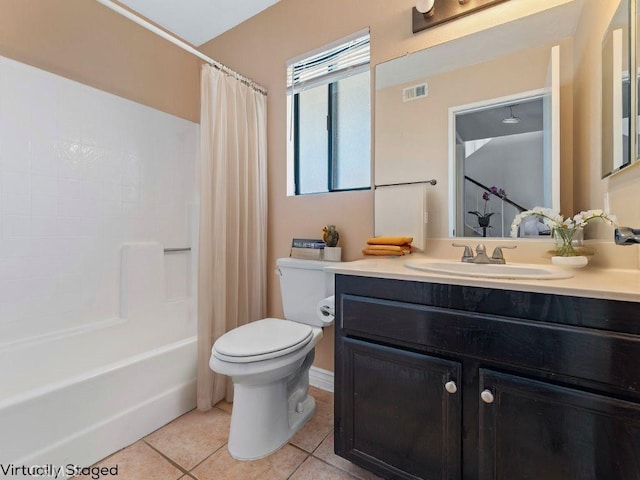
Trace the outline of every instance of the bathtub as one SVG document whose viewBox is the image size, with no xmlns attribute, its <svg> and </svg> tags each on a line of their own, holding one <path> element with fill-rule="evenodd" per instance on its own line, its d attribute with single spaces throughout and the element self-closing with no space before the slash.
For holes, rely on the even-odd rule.
<svg viewBox="0 0 640 480">
<path fill-rule="evenodd" d="M 128 445 L 195 407 L 196 349 L 196 323 L 192 298 L 187 297 L 157 301 L 137 294 L 135 302 L 131 299 L 118 317 L 95 322 L 76 328 L 0 345 L 0 467 L 44 465 L 65 466 L 69 464 L 87 466 Z M 130 277 L 127 289 L 131 290 L 136 288 Z"/>
</svg>

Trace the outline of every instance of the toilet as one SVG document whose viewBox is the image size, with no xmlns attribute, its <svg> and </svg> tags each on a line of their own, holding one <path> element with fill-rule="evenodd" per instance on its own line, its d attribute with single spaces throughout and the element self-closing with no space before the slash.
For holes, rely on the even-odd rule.
<svg viewBox="0 0 640 480">
<path fill-rule="evenodd" d="M 320 312 L 319 303 L 334 293 L 334 275 L 323 271 L 324 267 L 337 264 L 333 262 L 287 258 L 277 259 L 276 274 L 280 276 L 281 294 L 285 319 L 265 318 L 234 329 L 221 336 L 213 346 L 209 364 L 212 371 L 230 376 L 234 385 L 234 400 L 228 446 L 231 456 L 239 460 L 252 460 L 267 456 L 286 444 L 293 435 L 311 418 L 315 410 L 315 400 L 308 395 L 309 371 L 314 359 L 314 348 L 323 335 L 322 327 L 332 325 L 334 318 L 324 305 Z"/>
</svg>

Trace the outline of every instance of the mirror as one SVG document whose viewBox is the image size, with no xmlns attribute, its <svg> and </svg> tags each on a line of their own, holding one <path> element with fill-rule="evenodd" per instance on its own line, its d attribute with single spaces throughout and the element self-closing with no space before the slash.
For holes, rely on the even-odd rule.
<svg viewBox="0 0 640 480">
<path fill-rule="evenodd" d="M 629 48 L 630 44 L 629 29 L 630 7 L 629 0 L 621 0 L 607 29 L 602 44 L 602 177 L 604 178 L 631 164 L 631 156 L 630 115 L 631 103 L 630 64 L 631 57 Z"/>
<path fill-rule="evenodd" d="M 640 63 L 637 56 L 639 51 L 638 46 L 640 43 L 638 32 L 639 21 L 637 16 L 640 11 L 640 0 L 635 1 L 631 1 L 630 6 L 629 17 L 631 21 L 629 26 L 631 50 L 631 60 L 630 71 L 636 72 L 632 86 L 630 95 L 632 108 L 631 109 L 631 118 L 636 118 L 636 121 L 631 123 L 631 147 L 633 152 L 632 161 L 640 161 L 640 143 L 637 139 L 640 132 L 640 127 L 637 120 L 640 109 L 637 104 L 640 100 L 640 95 L 638 95 L 638 88 L 640 88 L 640 82 L 638 78 L 638 66 Z M 622 3 L 626 3 L 625 0 L 621 0 Z"/>
<path fill-rule="evenodd" d="M 456 179 L 456 195 L 451 201 L 455 208 L 455 233 L 459 236 L 505 237 L 510 235 L 511 223 L 517 214 L 536 206 L 552 207 L 557 200 L 552 194 L 552 142 L 544 140 L 551 130 L 551 121 L 544 121 L 551 103 L 544 88 L 499 98 L 492 98 L 470 105 L 451 107 L 451 128 L 456 140 L 449 144 L 449 150 L 455 154 L 453 172 Z M 536 229 L 522 232 L 537 236 L 547 230 L 540 231 Z"/>
<path fill-rule="evenodd" d="M 429 237 L 464 236 L 509 236 L 511 221 L 518 211 L 539 205 L 560 208 L 560 137 L 570 145 L 572 139 L 571 116 L 570 94 L 564 99 L 550 98 L 551 80 L 555 81 L 558 87 L 571 81 L 568 73 L 563 73 L 562 62 L 566 63 L 565 72 L 572 72 L 572 38 L 581 9 L 579 2 L 570 2 L 539 13 L 404 56 L 376 66 L 375 149 L 375 176 L 376 192 L 386 185 L 425 181 L 434 178 L 439 182 L 437 187 L 428 187 Z M 482 226 L 479 218 L 489 213 L 489 225 Z M 552 49 L 558 47 L 553 61 Z M 556 61 L 555 71 L 549 67 Z"/>
</svg>

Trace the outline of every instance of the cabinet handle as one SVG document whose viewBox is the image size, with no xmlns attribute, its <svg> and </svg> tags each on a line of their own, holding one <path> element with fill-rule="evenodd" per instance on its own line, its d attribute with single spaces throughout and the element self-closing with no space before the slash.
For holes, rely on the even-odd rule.
<svg viewBox="0 0 640 480">
<path fill-rule="evenodd" d="M 454 381 L 450 381 L 445 384 L 445 389 L 448 393 L 453 394 L 454 394 L 458 391 L 456 383 Z"/>
<path fill-rule="evenodd" d="M 481 398 L 485 403 L 490 404 L 494 402 L 494 397 L 492 393 L 489 389 L 485 389 L 485 390 L 481 392 Z"/>
</svg>

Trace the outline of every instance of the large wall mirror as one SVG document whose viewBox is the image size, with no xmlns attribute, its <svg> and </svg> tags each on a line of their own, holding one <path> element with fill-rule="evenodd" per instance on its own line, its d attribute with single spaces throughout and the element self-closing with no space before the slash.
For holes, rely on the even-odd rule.
<svg viewBox="0 0 640 480">
<path fill-rule="evenodd" d="M 632 102 L 631 97 L 632 90 L 630 73 L 631 69 L 630 27 L 630 0 L 621 0 L 607 29 L 602 44 L 602 178 L 606 177 L 630 165 L 632 160 L 631 152 L 635 151 L 630 130 L 635 126 L 630 123 Z"/>
<path fill-rule="evenodd" d="M 580 2 L 571 2 L 545 11 L 377 65 L 375 72 L 375 175 L 376 193 L 385 186 L 437 179 L 439 184 L 429 190 L 429 237 L 463 236 L 470 237 L 509 237 L 511 221 L 519 211 L 537 206 L 560 208 L 563 181 L 560 177 L 561 162 L 572 162 L 572 111 L 573 37 L 581 8 Z M 534 224 L 523 230 L 523 234 L 537 237 L 548 233 Z M 384 221 L 376 212 L 376 223 Z"/>
<path fill-rule="evenodd" d="M 629 16 L 631 20 L 631 24 L 629 29 L 631 42 L 631 70 L 636 72 L 630 96 L 631 100 L 631 116 L 637 118 L 640 111 L 639 105 L 640 99 L 638 92 L 640 88 L 640 82 L 638 72 L 638 67 L 640 64 L 640 60 L 637 53 L 640 52 L 640 36 L 638 30 L 639 21 L 638 16 L 640 9 L 640 0 L 635 1 L 631 0 Z M 640 127 L 637 121 L 632 123 L 632 132 L 634 133 L 631 144 L 634 154 L 632 157 L 632 161 L 640 161 L 640 141 L 638 141 L 640 131 Z M 624 5 L 625 0 L 621 0 Z"/>
</svg>

